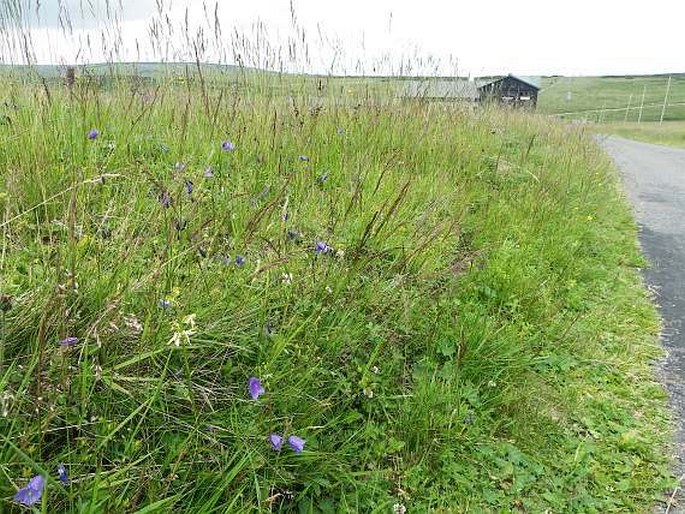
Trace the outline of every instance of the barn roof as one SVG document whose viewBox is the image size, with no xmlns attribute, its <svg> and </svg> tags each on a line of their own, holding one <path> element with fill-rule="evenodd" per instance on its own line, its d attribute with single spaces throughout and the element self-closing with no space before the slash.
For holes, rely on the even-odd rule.
<svg viewBox="0 0 685 514">
<path fill-rule="evenodd" d="M 517 78 L 523 82 L 524 82 L 534 87 L 539 90 L 541 89 L 542 83 L 542 77 L 538 76 L 518 76 L 514 77 Z"/>
<path fill-rule="evenodd" d="M 483 84 L 479 81 L 470 80 L 462 78 L 422 78 L 403 81 L 401 95 L 405 97 L 443 99 L 461 99 L 474 100 L 479 97 L 478 87 Z"/>
<path fill-rule="evenodd" d="M 505 77 L 500 77 L 493 80 L 488 81 L 480 85 L 479 89 L 485 86 L 496 83 L 508 77 L 516 80 L 534 88 L 537 90 L 541 90 L 541 77 L 537 76 L 515 76 L 510 74 Z"/>
</svg>

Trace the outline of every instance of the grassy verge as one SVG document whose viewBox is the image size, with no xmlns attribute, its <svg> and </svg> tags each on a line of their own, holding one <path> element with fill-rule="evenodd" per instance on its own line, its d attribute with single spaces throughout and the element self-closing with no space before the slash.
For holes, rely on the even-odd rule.
<svg viewBox="0 0 685 514">
<path fill-rule="evenodd" d="M 651 143 L 676 147 L 685 147 L 685 122 L 678 122 L 674 121 L 661 124 L 656 122 L 650 123 L 608 123 L 595 126 L 593 129 L 603 133 L 614 134 L 627 138 Z"/>
<path fill-rule="evenodd" d="M 670 481 L 663 449 L 668 436 L 663 390 L 652 379 L 651 361 L 659 356 L 657 315 L 640 281 L 636 230 L 607 159 L 580 133 L 542 118 L 499 112 L 468 112 L 446 106 L 336 101 L 335 97 L 289 97 L 199 85 L 98 89 L 84 81 L 71 93 L 5 84 L 6 120 L 0 127 L 3 305 L 0 380 L 0 506 L 11 513 L 11 496 L 36 473 L 48 477 L 43 512 L 390 512 L 403 504 L 411 512 L 506 511 L 545 512 L 646 512 Z M 271 448 L 269 433 L 305 439 L 304 451 Z M 266 392 L 251 398 L 248 378 L 258 377 Z M 61 462 L 72 477 L 69 486 L 59 482 L 55 470 Z"/>
</svg>

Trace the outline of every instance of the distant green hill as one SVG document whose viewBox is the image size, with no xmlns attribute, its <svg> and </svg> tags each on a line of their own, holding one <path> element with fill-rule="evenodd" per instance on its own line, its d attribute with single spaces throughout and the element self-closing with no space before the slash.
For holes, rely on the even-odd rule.
<svg viewBox="0 0 685 514">
<path fill-rule="evenodd" d="M 555 76 L 543 77 L 538 106 L 540 112 L 565 118 L 607 122 L 624 121 L 656 121 L 660 119 L 670 75 L 671 80 L 664 120 L 673 121 L 685 120 L 685 73 L 666 75 L 571 77 Z M 196 63 L 165 63 L 144 62 L 140 63 L 100 63 L 77 66 L 77 73 L 105 77 L 113 75 L 141 77 L 149 79 L 184 76 L 188 72 L 194 74 L 197 69 Z M 330 84 L 361 91 L 370 88 L 392 95 L 393 87 L 377 89 L 383 85 L 395 84 L 409 77 L 331 77 L 313 74 L 307 76 L 309 85 L 315 88 L 322 79 Z M 64 75 L 66 66 L 58 65 L 0 65 L 0 77 L 41 78 L 50 81 L 60 80 Z M 201 64 L 201 70 L 208 75 L 234 78 L 241 74 L 249 76 L 276 76 L 280 73 L 233 65 L 215 64 Z M 296 74 L 285 74 L 295 79 Z"/>
<path fill-rule="evenodd" d="M 166 63 L 142 62 L 140 63 L 99 63 L 75 66 L 79 73 L 88 73 L 96 75 L 107 75 L 114 73 L 125 75 L 135 75 L 148 78 L 155 78 L 166 75 L 175 75 L 184 74 L 187 69 L 196 70 L 196 63 Z M 62 77 L 67 66 L 63 65 L 0 65 L 0 76 L 17 75 L 36 75 L 46 79 L 56 79 Z M 240 72 L 254 72 L 254 68 L 242 68 L 236 65 L 202 64 L 201 67 L 203 71 L 234 74 Z"/>
</svg>

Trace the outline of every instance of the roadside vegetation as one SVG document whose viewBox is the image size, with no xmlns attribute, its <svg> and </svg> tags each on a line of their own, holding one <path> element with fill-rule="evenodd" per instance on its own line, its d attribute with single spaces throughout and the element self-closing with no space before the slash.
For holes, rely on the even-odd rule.
<svg viewBox="0 0 685 514">
<path fill-rule="evenodd" d="M 600 125 L 592 128 L 606 134 L 613 134 L 632 139 L 649 143 L 678 147 L 685 147 L 685 121 L 673 121 L 660 124 L 657 122 L 643 123 L 639 124 L 633 123 L 609 123 Z"/>
<path fill-rule="evenodd" d="M 658 316 L 638 272 L 646 264 L 637 248 L 635 227 L 612 166 L 580 126 L 571 127 L 534 114 L 396 99 L 387 92 L 393 80 L 312 77 L 257 71 L 257 64 L 277 61 L 267 48 L 265 61 L 250 40 L 238 37 L 245 66 L 223 71 L 199 65 L 201 49 L 223 42 L 219 26 L 190 38 L 186 20 L 185 40 L 171 26 L 153 25 L 153 43 L 164 49 L 180 40 L 198 66 L 179 66 L 146 81 L 112 67 L 104 77 L 79 70 L 71 83 L 10 67 L 0 71 L 0 512 L 158 513 L 263 512 L 648 512 L 672 483 L 666 449 L 671 432 L 663 389 L 653 378 L 652 362 L 661 356 Z M 31 12 L 12 0 L 0 10 L 3 51 L 24 48 Z M 113 56 L 124 41 L 114 33 Z"/>
<path fill-rule="evenodd" d="M 136 89 L 124 84 L 104 90 L 83 79 L 75 87 L 29 88 L 15 81 L 3 84 L 6 122 L 1 125 L 2 289 L 0 491 L 4 511 L 18 510 L 12 496 L 36 474 L 47 478 L 39 505 L 47 512 L 388 511 L 404 506 L 411 511 L 646 511 L 670 482 L 664 448 L 669 432 L 662 389 L 652 380 L 651 362 L 659 356 L 657 315 L 640 280 L 635 228 L 607 159 L 578 131 L 535 116 L 495 111 L 467 111 L 440 105 L 379 103 L 362 98 L 349 107 L 331 98 L 269 95 L 266 88 L 202 87 L 197 76 L 185 84 Z M 61 463 L 70 480 L 62 484 L 56 470 Z"/>
</svg>

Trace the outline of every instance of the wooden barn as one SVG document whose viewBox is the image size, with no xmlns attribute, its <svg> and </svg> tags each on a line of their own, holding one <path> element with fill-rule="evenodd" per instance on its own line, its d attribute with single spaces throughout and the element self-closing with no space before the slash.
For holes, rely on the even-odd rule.
<svg viewBox="0 0 685 514">
<path fill-rule="evenodd" d="M 539 78 L 522 78 L 509 75 L 504 77 L 494 80 L 478 87 L 479 99 L 482 103 L 494 101 L 517 107 L 528 107 L 534 109 L 537 103 L 538 94 L 540 90 Z"/>
</svg>

